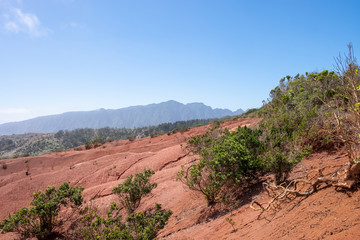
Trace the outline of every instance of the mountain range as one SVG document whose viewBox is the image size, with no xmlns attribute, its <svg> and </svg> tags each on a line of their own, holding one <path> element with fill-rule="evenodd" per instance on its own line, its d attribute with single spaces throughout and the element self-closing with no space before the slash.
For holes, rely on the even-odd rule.
<svg viewBox="0 0 360 240">
<path fill-rule="evenodd" d="M 96 129 L 104 127 L 121 128 L 132 128 L 157 125 L 163 123 L 172 123 L 178 121 L 184 121 L 194 119 L 198 119 L 221 118 L 227 116 L 241 115 L 245 111 L 241 109 L 234 111 L 227 109 L 212 108 L 202 103 L 194 103 L 184 104 L 171 100 L 170 101 L 142 106 L 135 106 L 117 109 L 100 109 L 92 111 L 84 111 L 70 112 L 54 115 L 44 116 L 22 121 L 0 124 L 0 135 L 22 134 L 31 132 L 42 133 L 53 133 L 62 130 L 73 130 L 79 128 L 92 128 Z"/>
</svg>

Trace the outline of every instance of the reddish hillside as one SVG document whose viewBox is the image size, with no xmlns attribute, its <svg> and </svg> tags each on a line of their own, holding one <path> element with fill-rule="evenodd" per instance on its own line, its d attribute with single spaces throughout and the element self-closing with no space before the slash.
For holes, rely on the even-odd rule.
<svg viewBox="0 0 360 240">
<path fill-rule="evenodd" d="M 180 170 L 180 166 L 194 160 L 193 156 L 187 155 L 183 149 L 187 137 L 200 134 L 206 131 L 206 127 L 198 127 L 181 134 L 163 135 L 152 138 L 145 138 L 132 141 L 124 140 L 108 143 L 103 147 L 89 150 L 54 153 L 36 157 L 2 160 L 6 162 L 7 169 L 0 169 L 0 219 L 28 204 L 32 198 L 32 193 L 39 190 L 43 190 L 48 186 L 58 186 L 68 180 L 73 185 L 85 187 L 83 194 L 85 199 L 92 202 L 101 209 L 106 209 L 109 204 L 118 198 L 111 193 L 112 188 L 120 183 L 129 175 L 141 171 L 145 168 L 152 168 L 156 173 L 151 179 L 159 185 L 142 203 L 142 208 L 150 207 L 156 202 L 162 203 L 164 209 L 171 209 L 173 213 L 168 224 L 159 234 L 159 239 L 356 239 L 360 237 L 359 227 L 360 219 L 360 195 L 359 191 L 349 192 L 339 192 L 333 187 L 325 188 L 306 198 L 290 199 L 280 205 L 277 211 L 269 211 L 261 215 L 249 207 L 249 203 L 254 199 L 263 202 L 269 200 L 262 190 L 260 184 L 244 196 L 240 207 L 231 213 L 212 219 L 203 218 L 208 210 L 205 200 L 199 193 L 191 191 L 180 182 L 176 180 L 176 173 Z M 321 166 L 330 165 L 337 165 L 347 161 L 346 156 L 340 152 L 316 154 L 300 163 L 294 170 L 291 177 L 298 178 Z M 253 126 L 258 123 L 260 119 L 240 119 L 222 124 L 232 130 L 238 126 L 248 125 Z M 235 231 L 226 220 L 227 216 L 233 219 Z M 9 239 L 12 235 L 0 235 L 0 239 Z"/>
</svg>

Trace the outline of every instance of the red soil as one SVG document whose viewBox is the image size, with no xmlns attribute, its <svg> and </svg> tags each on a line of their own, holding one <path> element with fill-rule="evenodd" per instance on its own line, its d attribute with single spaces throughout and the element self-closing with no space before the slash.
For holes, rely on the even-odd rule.
<svg viewBox="0 0 360 240">
<path fill-rule="evenodd" d="M 306 198 L 296 198 L 282 203 L 277 210 L 262 213 L 252 210 L 248 205 L 254 198 L 260 202 L 265 202 L 269 200 L 259 184 L 244 196 L 239 208 L 227 214 L 209 220 L 204 217 L 209 210 L 203 197 L 198 193 L 190 190 L 180 182 L 176 180 L 176 173 L 180 170 L 180 166 L 194 160 L 194 156 L 187 155 L 184 149 L 187 137 L 196 135 L 206 132 L 207 126 L 192 129 L 182 134 L 163 135 L 152 138 L 149 137 L 132 141 L 122 140 L 105 144 L 106 148 L 99 147 L 95 149 L 79 151 L 72 150 L 35 157 L 1 160 L 6 162 L 7 170 L 0 169 L 0 220 L 24 206 L 29 206 L 33 192 L 44 189 L 48 186 L 58 186 L 67 180 L 73 185 L 81 186 L 85 188 L 83 195 L 86 200 L 90 201 L 101 210 L 106 210 L 112 201 L 117 201 L 117 197 L 112 194 L 111 190 L 131 174 L 141 171 L 145 168 L 151 168 L 156 172 L 151 181 L 158 183 L 158 187 L 154 189 L 152 194 L 142 201 L 142 209 L 153 206 L 155 202 L 162 203 L 163 209 L 171 209 L 173 213 L 169 222 L 159 235 L 159 239 L 261 239 L 360 239 L 360 191 L 342 192 L 332 187 L 324 187 L 314 194 Z M 293 170 L 291 178 L 298 178 L 318 168 L 329 165 L 334 166 L 347 162 L 347 157 L 341 152 L 328 153 L 324 152 L 316 154 L 304 160 Z M 241 125 L 253 126 L 259 123 L 259 119 L 239 119 L 222 125 L 232 130 Z M 0 235 L 0 239 L 11 239 L 16 235 L 10 234 Z M 235 231 L 225 219 L 233 218 Z"/>
</svg>

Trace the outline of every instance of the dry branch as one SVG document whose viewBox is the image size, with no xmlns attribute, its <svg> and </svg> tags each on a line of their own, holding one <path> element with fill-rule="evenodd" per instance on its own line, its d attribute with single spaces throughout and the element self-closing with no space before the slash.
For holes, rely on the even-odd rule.
<svg viewBox="0 0 360 240">
<path fill-rule="evenodd" d="M 292 181 L 285 186 L 267 182 L 263 183 L 263 188 L 271 198 L 270 202 L 264 203 L 260 203 L 255 200 L 251 202 L 250 207 L 254 210 L 263 212 L 269 210 L 273 206 L 286 199 L 291 195 L 293 195 L 296 197 L 308 197 L 319 189 L 320 185 L 324 183 L 330 186 L 337 187 L 345 189 L 351 189 L 358 182 L 360 173 L 360 161 L 351 166 L 347 163 L 348 164 L 343 165 L 334 172 L 326 176 L 322 176 L 322 171 L 325 167 L 317 170 L 321 177 L 319 177 L 312 181 L 305 179 L 297 179 Z M 340 170 L 344 168 L 345 169 L 341 174 Z M 306 188 L 306 190 L 302 191 L 299 189 L 303 189 Z"/>
</svg>

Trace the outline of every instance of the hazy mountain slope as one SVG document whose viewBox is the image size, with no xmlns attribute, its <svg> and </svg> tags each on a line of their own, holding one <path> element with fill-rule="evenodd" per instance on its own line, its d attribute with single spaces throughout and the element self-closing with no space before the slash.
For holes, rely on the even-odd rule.
<svg viewBox="0 0 360 240">
<path fill-rule="evenodd" d="M 0 125 L 0 135 L 20 134 L 30 132 L 38 132 L 47 133 L 56 132 L 60 130 L 71 130 L 79 128 L 99 128 L 106 127 L 129 128 L 148 126 L 169 122 L 183 121 L 193 119 L 197 119 L 220 118 L 226 116 L 231 116 L 240 114 L 244 111 L 240 109 L 235 112 L 225 109 L 214 109 L 201 103 L 196 103 L 184 104 L 174 101 L 170 101 L 161 103 L 142 106 L 137 106 L 113 110 L 109 110 L 101 109 L 93 111 L 73 112 L 69 112 L 57 115 L 44 116 L 19 122 L 6 123 Z"/>
<path fill-rule="evenodd" d="M 178 121 L 171 123 L 165 123 L 155 126 L 149 126 L 138 128 L 126 129 L 128 128 L 111 128 L 107 127 L 98 129 L 84 128 L 80 128 L 73 130 L 59 131 L 56 133 L 31 133 L 6 135 L 0 136 L 0 158 L 15 158 L 21 156 L 35 156 L 41 154 L 77 147 L 97 138 L 100 141 L 110 141 L 119 139 L 140 138 L 164 134 L 170 134 L 178 132 L 183 132 L 190 128 L 203 125 L 206 125 L 215 121 L 215 119 L 194 119 L 196 120 Z"/>
</svg>

